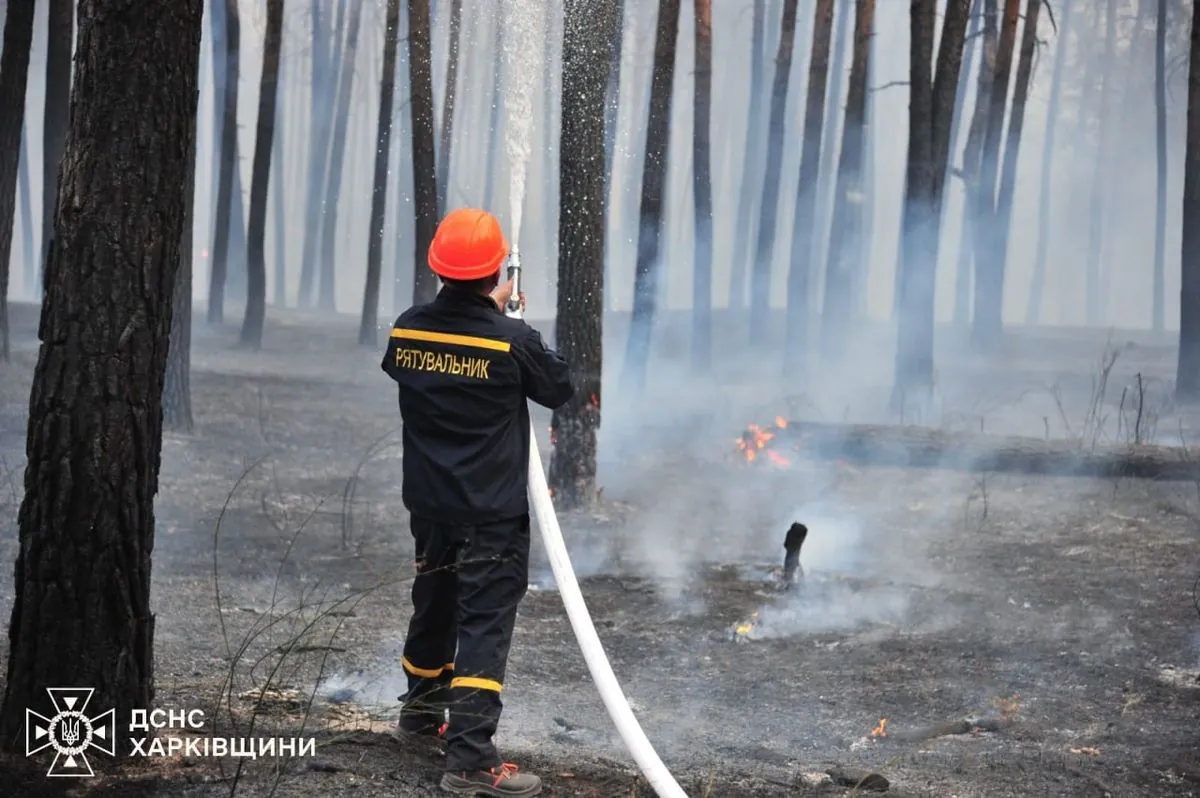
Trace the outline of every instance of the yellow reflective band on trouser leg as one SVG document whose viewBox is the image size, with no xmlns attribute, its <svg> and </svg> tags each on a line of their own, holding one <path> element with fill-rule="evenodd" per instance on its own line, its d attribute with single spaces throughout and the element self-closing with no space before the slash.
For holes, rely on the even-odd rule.
<svg viewBox="0 0 1200 798">
<path fill-rule="evenodd" d="M 435 669 L 421 668 L 414 665 L 407 658 L 402 656 L 401 660 L 402 666 L 406 672 L 418 677 L 430 679 L 438 678 L 445 671 L 444 667 Z"/>
<path fill-rule="evenodd" d="M 485 690 L 500 693 L 502 690 L 502 684 L 495 680 L 485 678 L 473 677 L 456 677 L 451 680 L 450 688 L 471 688 Z"/>
</svg>

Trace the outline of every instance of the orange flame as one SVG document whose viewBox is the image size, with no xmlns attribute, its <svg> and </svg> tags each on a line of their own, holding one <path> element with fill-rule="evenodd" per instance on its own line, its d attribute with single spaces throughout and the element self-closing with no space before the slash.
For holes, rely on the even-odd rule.
<svg viewBox="0 0 1200 798">
<path fill-rule="evenodd" d="M 881 738 L 887 736 L 887 730 L 888 718 L 881 718 L 875 728 L 870 732 L 870 736 L 874 738 Z"/>
<path fill-rule="evenodd" d="M 737 448 L 748 463 L 756 460 L 761 452 L 765 455 L 769 462 L 778 467 L 788 467 L 792 464 L 791 460 L 770 448 L 776 436 L 776 430 L 756 424 L 750 424 L 736 441 Z M 782 417 L 776 417 L 774 425 L 778 429 L 787 429 L 788 422 Z"/>
</svg>

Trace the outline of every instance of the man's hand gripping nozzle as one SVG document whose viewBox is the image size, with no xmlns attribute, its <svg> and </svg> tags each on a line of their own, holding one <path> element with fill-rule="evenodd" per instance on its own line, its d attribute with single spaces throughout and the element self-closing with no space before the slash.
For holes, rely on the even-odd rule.
<svg viewBox="0 0 1200 798">
<path fill-rule="evenodd" d="M 518 247 L 514 246 L 509 256 L 508 277 L 512 282 L 512 290 L 505 309 L 505 315 L 514 318 L 522 318 L 522 311 L 520 297 L 520 274 L 521 270 Z"/>
</svg>

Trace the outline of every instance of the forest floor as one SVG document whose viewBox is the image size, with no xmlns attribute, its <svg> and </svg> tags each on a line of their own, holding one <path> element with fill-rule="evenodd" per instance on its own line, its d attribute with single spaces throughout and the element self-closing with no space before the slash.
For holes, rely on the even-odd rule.
<svg viewBox="0 0 1200 798">
<path fill-rule="evenodd" d="M 790 396 L 773 362 L 756 365 L 737 353 L 721 353 L 722 380 L 682 384 L 684 369 L 652 368 L 650 396 L 634 404 L 606 396 L 601 502 L 561 519 L 586 597 L 609 656 L 644 728 L 690 796 L 859 795 L 872 785 L 847 786 L 856 774 L 880 773 L 897 796 L 1200 796 L 1200 607 L 1197 603 L 1200 485 L 855 467 L 800 461 L 786 469 L 744 463 L 732 443 L 747 423 L 816 406 L 826 417 L 879 420 L 867 407 L 886 395 L 891 370 L 884 366 L 842 391 Z M 236 349 L 236 328 L 196 328 L 192 378 L 196 431 L 164 439 L 154 566 L 157 702 L 163 709 L 205 710 L 208 735 L 317 737 L 316 755 L 279 762 L 175 756 L 113 761 L 93 754 L 94 779 L 47 779 L 45 756 L 0 760 L 4 794 L 144 796 L 416 796 L 437 794 L 438 758 L 392 737 L 403 679 L 398 659 L 407 620 L 412 548 L 399 492 L 398 422 L 394 390 L 379 368 L 380 351 L 351 347 L 356 323 L 292 313 L 272 315 L 262 352 Z M 506 757 L 545 777 L 545 796 L 649 796 L 600 703 L 540 553 L 513 643 L 499 743 Z M 981 366 L 942 357 L 943 423 L 1000 429 L 1070 427 L 1074 436 L 1120 436 L 1131 384 L 1161 388 L 1170 373 L 1170 347 L 1130 338 L 1102 391 L 1095 364 L 1105 337 L 1061 334 L 1052 341 L 1020 337 L 994 367 L 1003 377 L 981 386 Z M 29 380 L 36 356 L 35 319 L 17 314 L 14 362 L 0 368 L 0 562 L 14 562 Z M 808 524 L 802 587 L 785 595 L 774 579 L 784 532 L 792 519 Z M 1193 426 L 1166 403 L 1142 402 L 1162 438 L 1191 443 Z M 11 568 L 0 568 L 0 618 L 12 608 Z"/>
</svg>

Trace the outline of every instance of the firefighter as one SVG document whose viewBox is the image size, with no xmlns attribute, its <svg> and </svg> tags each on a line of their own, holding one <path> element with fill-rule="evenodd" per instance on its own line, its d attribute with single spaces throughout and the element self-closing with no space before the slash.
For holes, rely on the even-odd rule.
<svg viewBox="0 0 1200 798">
<path fill-rule="evenodd" d="M 501 696 L 518 603 L 527 590 L 530 530 L 527 482 L 530 441 L 528 398 L 551 410 L 562 406 L 574 394 L 567 363 L 523 320 L 506 317 L 503 311 L 513 292 L 512 281 L 501 284 L 501 269 L 510 252 L 497 218 L 480 209 L 457 209 L 442 219 L 429 249 L 427 262 L 444 284 L 434 301 L 408 309 L 396 320 L 381 368 L 398 383 L 403 432 L 403 502 L 409 511 L 416 556 L 416 576 L 412 586 L 413 612 L 401 659 L 410 687 L 402 699 L 401 733 L 446 741 L 442 791 L 460 795 L 531 796 L 541 793 L 541 779 L 502 762 L 492 741 L 502 709 Z"/>
</svg>

